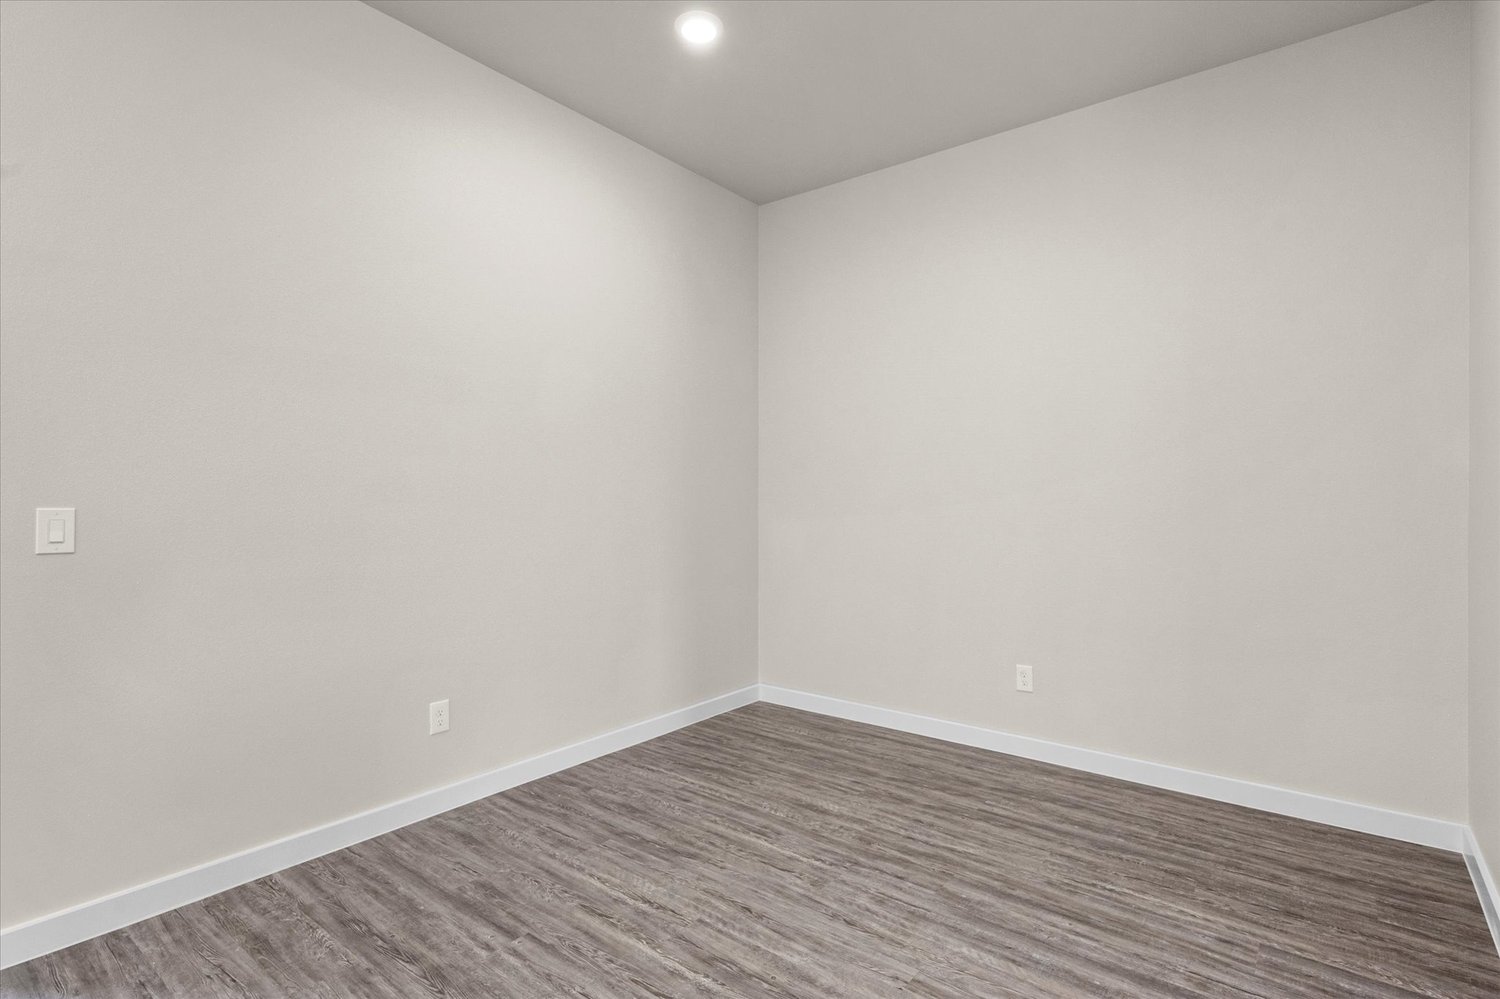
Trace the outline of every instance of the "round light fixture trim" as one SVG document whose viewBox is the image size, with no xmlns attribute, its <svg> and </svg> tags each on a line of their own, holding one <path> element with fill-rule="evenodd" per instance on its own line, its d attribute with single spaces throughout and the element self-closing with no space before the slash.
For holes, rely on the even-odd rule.
<svg viewBox="0 0 1500 999">
<path fill-rule="evenodd" d="M 710 12 L 699 10 L 692 10 L 684 13 L 677 18 L 675 24 L 676 32 L 683 41 L 695 47 L 704 47 L 712 44 L 721 36 L 723 28 L 720 18 Z"/>
</svg>

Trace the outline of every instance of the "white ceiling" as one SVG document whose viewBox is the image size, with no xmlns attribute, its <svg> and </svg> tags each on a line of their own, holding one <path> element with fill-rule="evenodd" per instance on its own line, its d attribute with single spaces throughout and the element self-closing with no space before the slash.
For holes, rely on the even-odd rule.
<svg viewBox="0 0 1500 999">
<path fill-rule="evenodd" d="M 1415 0 L 803 0 L 366 0 L 370 5 L 757 203 L 768 202 L 1413 6 Z M 674 35 L 673 21 L 687 9 L 711 9 L 724 21 L 723 40 L 706 54 L 687 50 Z"/>
</svg>

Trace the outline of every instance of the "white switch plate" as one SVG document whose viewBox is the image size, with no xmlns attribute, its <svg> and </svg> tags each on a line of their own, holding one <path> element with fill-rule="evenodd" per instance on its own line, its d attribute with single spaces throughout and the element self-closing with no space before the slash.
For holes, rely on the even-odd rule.
<svg viewBox="0 0 1500 999">
<path fill-rule="evenodd" d="M 433 735 L 448 731 L 450 723 L 449 714 L 449 701 L 446 699 L 430 703 L 429 708 L 429 735 Z"/>
<path fill-rule="evenodd" d="M 1016 690 L 1024 692 L 1034 692 L 1034 687 L 1033 668 L 1028 665 L 1016 665 Z"/>
<path fill-rule="evenodd" d="M 36 508 L 36 554 L 75 553 L 75 508 Z"/>
</svg>

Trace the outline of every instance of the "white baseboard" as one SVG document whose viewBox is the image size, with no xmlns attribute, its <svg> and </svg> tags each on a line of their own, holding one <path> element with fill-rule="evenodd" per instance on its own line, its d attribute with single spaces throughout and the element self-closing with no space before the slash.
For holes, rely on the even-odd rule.
<svg viewBox="0 0 1500 999">
<path fill-rule="evenodd" d="M 758 686 L 752 685 L 742 689 L 359 814 L 0 931 L 0 968 L 8 967 L 112 931 L 471 802 L 646 741 L 758 700 Z"/>
<path fill-rule="evenodd" d="M 1485 915 L 1492 938 L 1498 952 L 1500 952 L 1500 889 L 1490 870 L 1471 830 L 1466 829 L 1463 855 Z"/>
<path fill-rule="evenodd" d="M 1459 823 L 1428 818 L 1253 782 L 1230 778 L 945 720 L 764 684 L 760 685 L 760 698 L 767 702 L 1045 762 L 1141 784 L 1455 852 L 1462 852 L 1467 828 Z"/>
<path fill-rule="evenodd" d="M 502 791 L 646 741 L 758 700 L 1050 763 L 1138 783 L 1464 854 L 1492 932 L 1500 948 L 1500 893 L 1469 830 L 1463 825 L 1276 787 L 1249 782 L 845 700 L 760 683 L 427 792 L 0 931 L 0 968 L 8 967 L 109 932 Z"/>
</svg>

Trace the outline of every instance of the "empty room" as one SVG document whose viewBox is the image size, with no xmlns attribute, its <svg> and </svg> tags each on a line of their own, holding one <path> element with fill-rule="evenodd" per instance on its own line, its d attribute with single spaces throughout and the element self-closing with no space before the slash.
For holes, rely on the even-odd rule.
<svg viewBox="0 0 1500 999">
<path fill-rule="evenodd" d="M 1076 999 L 1150 997 L 1500 999 L 1500 0 L 0 0 L 0 999 L 774 999 Z"/>
</svg>

